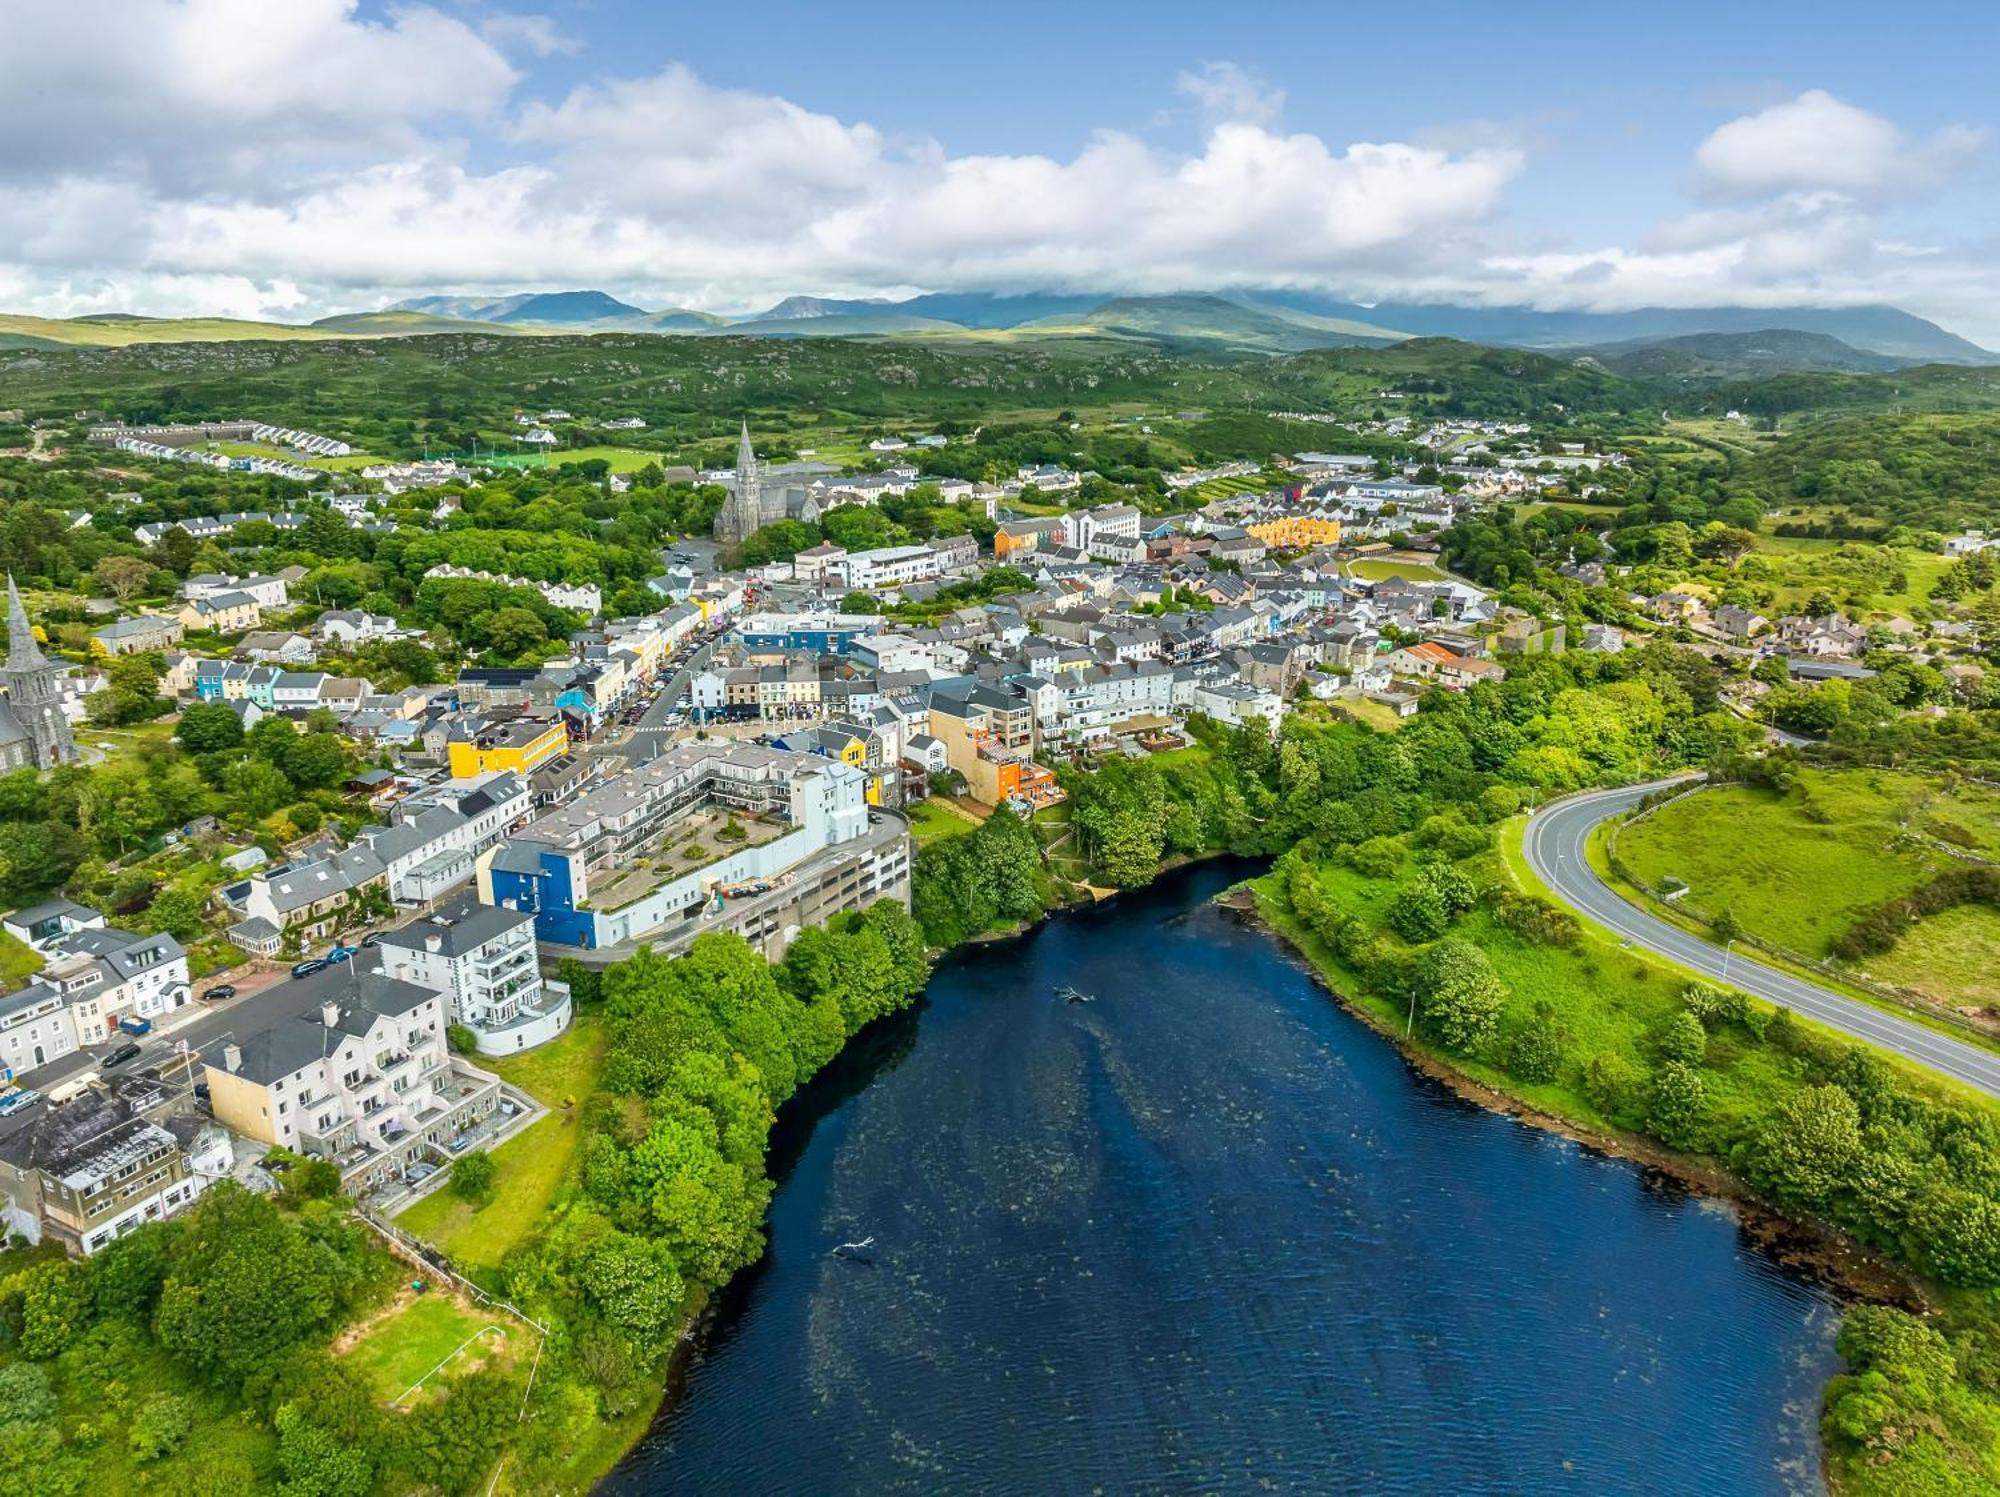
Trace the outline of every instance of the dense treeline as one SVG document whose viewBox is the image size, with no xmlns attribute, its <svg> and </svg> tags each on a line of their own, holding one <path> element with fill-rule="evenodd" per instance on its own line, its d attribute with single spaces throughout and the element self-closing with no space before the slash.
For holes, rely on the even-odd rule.
<svg viewBox="0 0 2000 1497">
<path fill-rule="evenodd" d="M 611 1031 L 611 1046 L 598 1090 L 583 1103 L 580 1188 L 537 1234 L 508 1258 L 502 1272 L 509 1294 L 553 1318 L 556 1330 L 543 1365 L 545 1388 L 530 1409 L 531 1428 L 515 1449 L 526 1490 L 557 1486 L 602 1419 L 625 1416 L 658 1398 L 660 1365 L 696 1305 L 762 1252 L 762 1219 L 771 1193 L 763 1157 L 775 1110 L 867 1024 L 910 1003 L 929 975 L 928 955 L 918 923 L 896 902 L 887 901 L 801 933 L 775 968 L 736 935 L 703 934 L 680 959 L 645 950 L 597 975 L 570 969 L 577 996 Z"/>
</svg>

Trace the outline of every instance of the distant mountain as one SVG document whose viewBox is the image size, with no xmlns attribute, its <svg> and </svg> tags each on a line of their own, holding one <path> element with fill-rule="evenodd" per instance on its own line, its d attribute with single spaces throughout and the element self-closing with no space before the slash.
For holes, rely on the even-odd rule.
<svg viewBox="0 0 2000 1497">
<path fill-rule="evenodd" d="M 479 332 L 506 335 L 520 335 L 527 330 L 500 322 L 479 320 L 412 310 L 386 311 L 337 315 L 316 320 L 309 326 L 322 332 L 369 336 L 417 336 L 429 334 Z"/>
<path fill-rule="evenodd" d="M 899 306 L 885 298 L 851 300 L 839 300 L 800 295 L 795 295 L 784 299 L 772 307 L 738 320 L 745 323 L 762 323 L 791 320 L 813 319 L 836 316 L 866 315 Z"/>
<path fill-rule="evenodd" d="M 1336 326 L 1331 320 L 1266 310 L 1216 295 L 1192 295 L 1111 298 L 1083 312 L 1061 313 L 1021 325 L 1021 331 L 1108 333 L 1178 345 L 1192 344 L 1250 353 L 1291 352 L 1314 348 L 1380 345 L 1394 341 L 1394 335 L 1350 330 L 1356 325 Z"/>
<path fill-rule="evenodd" d="M 564 327 L 648 318 L 651 314 L 600 291 L 580 290 L 548 293 L 522 293 L 495 299 L 442 296 L 418 297 L 394 304 L 388 311 L 424 313 L 443 318 L 498 323 L 530 323 Z"/>
<path fill-rule="evenodd" d="M 886 304 L 880 307 L 864 306 L 862 310 L 782 314 L 712 326 L 699 331 L 730 336 L 789 338 L 860 337 L 881 337 L 902 334 L 964 333 L 968 330 L 959 324 L 938 319 L 907 315 Z"/>
<path fill-rule="evenodd" d="M 1828 335 L 1860 350 L 1914 360 L 1972 363 L 2000 363 L 2000 356 L 1912 314 L 1884 305 L 1837 308 L 1651 308 L 1615 313 L 1546 312 L 1524 307 L 1476 307 L 1441 304 L 1384 303 L 1368 307 L 1308 292 L 1251 292 L 1246 297 L 1259 306 L 1286 306 L 1320 315 L 1354 319 L 1394 327 L 1415 335 L 1452 337 L 1481 343 L 1541 348 L 1572 348 L 1718 332 L 1754 332 L 1777 329 Z"/>
<path fill-rule="evenodd" d="M 1575 351 L 1612 372 L 1634 379 L 1709 380 L 1756 378 L 1772 374 L 1806 371 L 1882 372 L 1908 366 L 1913 360 L 1860 350 L 1830 335 L 1776 328 L 1741 333 L 1701 333 L 1654 340 L 1636 340 Z"/>
</svg>

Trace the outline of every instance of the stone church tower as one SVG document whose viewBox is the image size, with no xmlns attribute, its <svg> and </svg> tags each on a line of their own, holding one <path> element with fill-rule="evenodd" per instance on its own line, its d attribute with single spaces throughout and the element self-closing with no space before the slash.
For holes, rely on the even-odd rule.
<svg viewBox="0 0 2000 1497">
<path fill-rule="evenodd" d="M 763 508 L 759 473 L 745 419 L 742 426 L 735 470 L 735 481 L 733 491 L 717 515 L 714 532 L 715 538 L 722 543 L 733 545 L 741 543 L 763 525 Z"/>
<path fill-rule="evenodd" d="M 0 705 L 0 770 L 31 766 L 42 769 L 75 761 L 76 755 L 71 730 L 61 706 L 61 681 L 68 668 L 50 662 L 40 651 L 11 573 L 7 584 L 9 649 L 4 667 L 0 667 L 0 685 L 6 692 L 6 702 Z"/>
</svg>

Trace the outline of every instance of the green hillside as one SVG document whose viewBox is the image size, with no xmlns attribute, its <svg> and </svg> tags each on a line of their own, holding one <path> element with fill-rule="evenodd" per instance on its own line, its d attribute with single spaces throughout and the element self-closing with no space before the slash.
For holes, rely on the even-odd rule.
<svg viewBox="0 0 2000 1497">
<path fill-rule="evenodd" d="M 1375 347 L 1332 348 L 1303 352 L 1274 360 L 1266 377 L 1306 409 L 1348 408 L 1371 403 L 1387 410 L 1496 418 L 1546 415 L 1559 406 L 1563 412 L 1657 412 L 1658 395 L 1652 390 L 1593 365 L 1512 348 L 1494 348 L 1442 338 L 1421 338 Z"/>
<path fill-rule="evenodd" d="M 1358 344 L 1375 345 L 1391 341 L 1391 336 L 1372 329 L 1365 333 L 1349 330 L 1358 326 L 1294 311 L 1282 314 L 1207 295 L 1116 298 L 1082 314 L 1062 314 L 1026 323 L 1018 331 L 1034 331 L 1045 335 L 1110 334 L 1156 340 L 1166 344 L 1201 345 L 1234 352 L 1273 353 Z"/>
<path fill-rule="evenodd" d="M 317 320 L 310 326 L 327 334 L 348 334 L 358 336 L 412 336 L 451 332 L 477 332 L 513 336 L 531 333 L 533 329 L 492 322 L 475 321 L 422 312 L 391 311 L 337 315 Z"/>
<path fill-rule="evenodd" d="M 55 319 L 0 313 L 0 339 L 25 341 L 18 346 L 68 347 L 123 347 L 141 344 L 211 343 L 256 340 L 315 340 L 350 335 L 317 327 L 222 318 L 159 319 L 118 316 Z"/>
</svg>

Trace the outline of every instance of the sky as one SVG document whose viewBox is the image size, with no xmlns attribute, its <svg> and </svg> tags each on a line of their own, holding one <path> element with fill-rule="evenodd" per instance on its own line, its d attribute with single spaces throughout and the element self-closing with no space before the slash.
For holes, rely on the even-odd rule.
<svg viewBox="0 0 2000 1497">
<path fill-rule="evenodd" d="M 511 7 L 468 0 L 0 0 L 0 310 L 60 316 L 109 311 L 303 320 L 430 293 L 601 288 L 644 307 L 747 312 L 790 294 L 899 297 L 924 290 L 1167 292 L 1242 287 L 1311 289 L 1359 301 L 1424 300 L 1588 310 L 1667 306 L 1895 304 L 2000 349 L 2000 8 L 1989 4 L 1539 4 L 1159 3 L 733 0 L 729 5 L 560 0 Z"/>
</svg>

